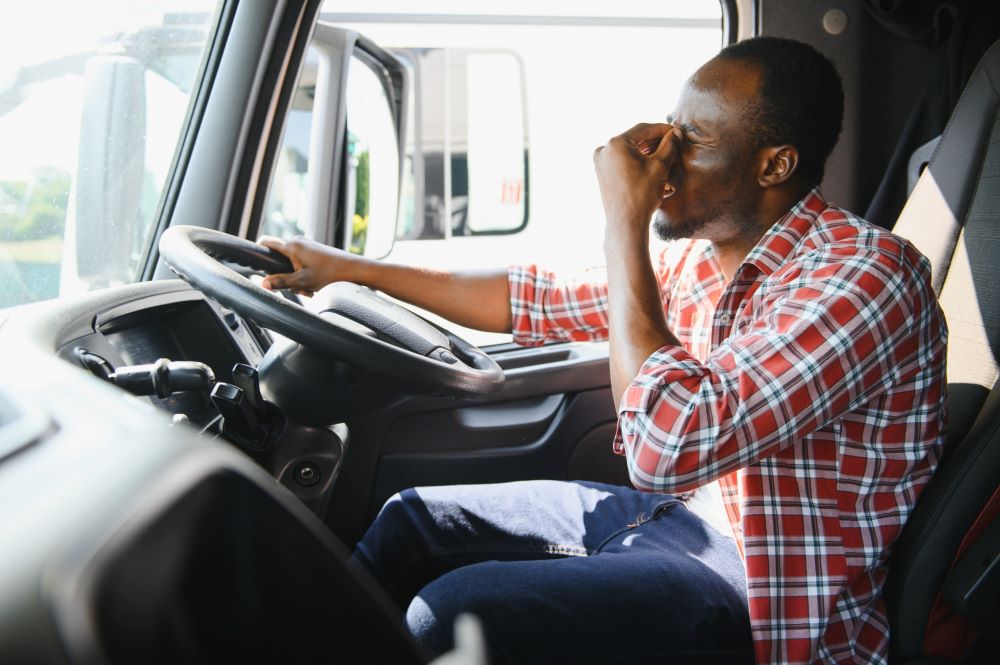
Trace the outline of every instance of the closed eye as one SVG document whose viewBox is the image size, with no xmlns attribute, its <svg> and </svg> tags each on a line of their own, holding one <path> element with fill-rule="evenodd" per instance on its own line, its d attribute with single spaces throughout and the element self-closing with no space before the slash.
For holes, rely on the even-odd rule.
<svg viewBox="0 0 1000 665">
<path fill-rule="evenodd" d="M 675 123 L 673 115 L 669 115 L 666 119 L 666 122 L 682 130 L 685 140 L 689 140 L 691 135 L 700 136 L 699 130 L 695 127 L 686 123 Z"/>
</svg>

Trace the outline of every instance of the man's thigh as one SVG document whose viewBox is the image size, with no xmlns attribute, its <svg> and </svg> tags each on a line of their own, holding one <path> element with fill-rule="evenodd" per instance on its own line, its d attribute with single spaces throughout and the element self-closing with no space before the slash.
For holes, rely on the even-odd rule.
<svg viewBox="0 0 1000 665">
<path fill-rule="evenodd" d="M 672 496 L 636 492 L 630 488 L 593 483 L 538 480 L 498 484 L 431 487 L 410 489 L 396 495 L 386 503 L 375 522 L 358 545 L 356 558 L 368 568 L 403 608 L 419 589 L 435 578 L 459 567 L 490 560 L 514 561 L 586 556 L 598 550 L 609 539 L 655 511 L 658 505 L 675 502 Z"/>
<path fill-rule="evenodd" d="M 735 545 L 677 504 L 637 527 L 623 530 L 590 556 L 528 561 L 485 561 L 451 571 L 424 587 L 408 608 L 407 623 L 417 639 L 439 654 L 450 647 L 453 620 L 461 612 L 472 612 L 482 619 L 497 662 L 524 663 L 727 663 L 754 662 L 742 567 Z"/>
</svg>

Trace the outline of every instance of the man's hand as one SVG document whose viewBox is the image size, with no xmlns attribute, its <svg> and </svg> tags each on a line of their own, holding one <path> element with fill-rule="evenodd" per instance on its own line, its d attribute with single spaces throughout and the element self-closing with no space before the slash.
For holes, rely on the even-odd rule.
<svg viewBox="0 0 1000 665">
<path fill-rule="evenodd" d="M 669 187 L 668 176 L 678 153 L 680 131 L 667 124 L 639 124 L 595 151 L 594 159 L 607 219 L 605 245 L 609 290 L 608 294 L 611 385 L 616 408 L 620 405 L 625 389 L 633 380 L 648 357 L 656 350 L 667 345 L 680 345 L 667 327 L 659 287 L 650 261 L 648 241 L 650 219 Z"/>
<path fill-rule="evenodd" d="M 673 191 L 667 180 L 672 166 L 677 157 L 679 145 L 682 135 L 681 131 L 668 124 L 649 124 L 641 123 L 620 135 L 613 138 L 605 145 L 596 149 L 594 155 L 595 168 L 606 215 L 609 233 L 618 230 L 623 224 L 629 226 L 640 225 L 645 233 L 653 213 L 659 205 L 665 193 Z"/>
<path fill-rule="evenodd" d="M 294 271 L 290 273 L 270 275 L 264 278 L 261 285 L 268 289 L 290 289 L 302 295 L 310 296 L 328 284 L 339 281 L 365 282 L 361 274 L 367 265 L 367 260 L 335 248 L 301 237 L 285 242 L 273 237 L 265 236 L 259 239 L 259 243 L 285 256 L 291 261 Z"/>
</svg>

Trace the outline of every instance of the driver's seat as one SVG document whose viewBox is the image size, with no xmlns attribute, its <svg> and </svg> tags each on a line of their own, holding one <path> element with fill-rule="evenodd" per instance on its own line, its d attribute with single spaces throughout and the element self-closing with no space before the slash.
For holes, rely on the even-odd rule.
<svg viewBox="0 0 1000 665">
<path fill-rule="evenodd" d="M 996 383 L 1000 369 L 1000 41 L 990 48 L 973 74 L 930 161 L 893 230 L 912 241 L 932 262 L 934 284 L 949 326 L 948 373 L 950 399 L 948 434 L 944 459 L 906 525 L 891 557 L 885 596 L 890 624 L 890 652 L 892 664 L 979 662 L 983 654 L 1000 652 L 1000 630 L 1000 487 L 1000 386 Z"/>
</svg>

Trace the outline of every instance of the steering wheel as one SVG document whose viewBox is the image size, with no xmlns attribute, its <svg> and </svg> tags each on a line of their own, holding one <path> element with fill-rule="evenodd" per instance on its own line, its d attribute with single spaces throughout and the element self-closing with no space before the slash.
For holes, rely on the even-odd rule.
<svg viewBox="0 0 1000 665">
<path fill-rule="evenodd" d="M 367 288 L 346 282 L 334 283 L 316 294 L 320 306 L 313 312 L 259 286 L 225 265 L 222 261 L 269 273 L 292 272 L 290 260 L 281 254 L 250 241 L 214 230 L 191 226 L 174 226 L 163 232 L 159 244 L 160 254 L 174 273 L 197 289 L 244 316 L 317 352 L 368 371 L 383 378 L 423 391 L 459 397 L 468 397 L 496 392 L 503 387 L 504 373 L 492 358 L 477 347 Z"/>
</svg>

